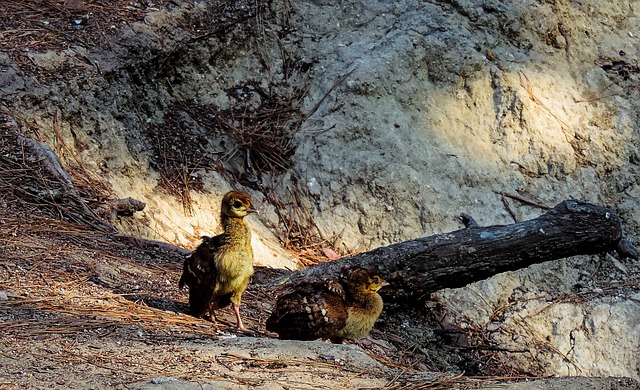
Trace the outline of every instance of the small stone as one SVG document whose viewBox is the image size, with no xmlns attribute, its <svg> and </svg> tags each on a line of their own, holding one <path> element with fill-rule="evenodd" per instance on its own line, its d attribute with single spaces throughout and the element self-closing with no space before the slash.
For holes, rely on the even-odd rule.
<svg viewBox="0 0 640 390">
<path fill-rule="evenodd" d="M 626 274 L 628 273 L 628 268 L 622 263 L 617 259 L 609 254 L 606 255 L 607 259 L 611 261 L 615 267 L 616 268 L 622 272 Z"/>
<path fill-rule="evenodd" d="M 4 291 L 0 291 L 0 301 L 3 300 L 8 300 L 8 296 L 6 292 Z"/>
<path fill-rule="evenodd" d="M 177 379 L 170 377 L 156 377 L 158 378 L 154 378 L 149 381 L 152 384 L 164 384 L 175 381 Z"/>
<path fill-rule="evenodd" d="M 316 196 L 321 194 L 321 187 L 318 181 L 315 177 L 313 177 L 308 181 L 307 185 L 309 190 L 310 195 L 316 195 Z"/>
</svg>

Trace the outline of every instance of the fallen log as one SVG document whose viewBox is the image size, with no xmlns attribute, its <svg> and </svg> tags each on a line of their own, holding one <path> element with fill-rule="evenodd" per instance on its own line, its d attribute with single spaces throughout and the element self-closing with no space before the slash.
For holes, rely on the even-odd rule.
<svg viewBox="0 0 640 390">
<path fill-rule="evenodd" d="M 516 224 L 481 227 L 469 216 L 462 214 L 465 229 L 390 245 L 352 256 L 320 264 L 285 277 L 281 283 L 295 283 L 301 280 L 310 281 L 335 276 L 343 266 L 360 266 L 377 270 L 391 284 L 380 292 L 386 300 L 405 299 L 417 301 L 440 289 L 462 287 L 468 284 L 488 278 L 499 273 L 520 269 L 534 264 L 573 256 L 602 253 L 616 250 L 624 257 L 638 258 L 638 250 L 623 236 L 621 220 L 615 212 L 605 207 L 568 199 L 537 218 Z"/>
</svg>

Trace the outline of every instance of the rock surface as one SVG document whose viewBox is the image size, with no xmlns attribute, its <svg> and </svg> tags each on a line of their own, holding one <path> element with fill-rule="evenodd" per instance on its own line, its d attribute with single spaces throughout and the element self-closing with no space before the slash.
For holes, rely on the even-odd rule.
<svg viewBox="0 0 640 390">
<path fill-rule="evenodd" d="M 334 241 L 343 254 L 460 228 L 456 214 L 468 212 L 482 225 L 505 224 L 538 216 L 542 211 L 496 194 L 501 191 L 518 194 L 550 206 L 570 197 L 609 206 L 622 216 L 629 237 L 640 235 L 639 71 L 640 7 L 634 1 L 523 2 L 477 1 L 340 1 L 274 1 L 268 10 L 244 2 L 180 1 L 131 5 L 141 17 L 132 21 L 114 10 L 112 18 L 97 15 L 84 27 L 55 24 L 51 14 L 36 21 L 67 32 L 60 45 L 38 50 L 35 38 L 21 48 L 2 46 L 0 82 L 3 109 L 15 116 L 23 133 L 48 144 L 58 155 L 77 186 L 99 198 L 136 198 L 147 205 L 144 211 L 114 222 L 121 232 L 193 248 L 202 234 L 216 233 L 219 197 L 233 186 L 250 191 L 262 213 L 251 221 L 256 257 L 263 266 L 296 268 L 299 262 L 278 243 L 289 226 L 277 212 L 303 210 L 321 236 Z M 459 346 L 478 352 L 480 360 L 498 374 L 515 372 L 534 375 L 626 376 L 640 380 L 640 263 L 611 256 L 563 259 L 500 275 L 462 289 L 440 291 L 427 303 Z M 241 112 L 257 112 L 281 98 L 309 115 L 288 139 L 294 146 L 289 166 L 264 173 L 255 165 L 257 149 L 245 148 L 255 135 L 242 133 Z M 100 276 L 102 283 L 127 273 L 123 270 Z M 143 386 L 172 386 L 173 380 L 154 380 Z M 224 116 L 231 124 L 225 130 L 217 119 Z M 384 377 L 375 377 L 374 386 L 386 384 Z M 306 98 L 295 100 L 300 88 L 306 91 Z"/>
</svg>

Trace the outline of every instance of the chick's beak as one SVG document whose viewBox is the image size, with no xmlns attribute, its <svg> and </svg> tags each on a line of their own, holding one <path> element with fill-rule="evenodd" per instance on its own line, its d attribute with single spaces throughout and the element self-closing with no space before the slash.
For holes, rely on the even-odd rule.
<svg viewBox="0 0 640 390">
<path fill-rule="evenodd" d="M 384 287 L 391 285 L 387 282 L 383 281 L 379 284 L 375 285 L 370 285 L 370 290 L 377 292 Z"/>
<path fill-rule="evenodd" d="M 253 205 L 249 205 L 251 206 L 247 209 L 247 213 L 258 213 L 258 211 Z"/>
</svg>

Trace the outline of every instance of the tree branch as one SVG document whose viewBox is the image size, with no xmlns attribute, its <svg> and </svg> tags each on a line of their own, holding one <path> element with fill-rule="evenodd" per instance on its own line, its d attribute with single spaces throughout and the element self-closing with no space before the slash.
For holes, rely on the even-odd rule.
<svg viewBox="0 0 640 390">
<path fill-rule="evenodd" d="M 325 279 L 337 274 L 343 266 L 358 266 L 375 269 L 391 284 L 380 292 L 388 299 L 402 298 L 412 300 L 420 300 L 429 294 L 444 288 L 458 288 L 503 272 L 520 269 L 534 264 L 567 257 L 613 251 L 622 248 L 619 253 L 637 258 L 638 252 L 628 240 L 623 240 L 621 220 L 613 211 L 604 207 L 574 200 L 566 200 L 536 219 L 509 225 L 479 227 L 472 218 L 465 214 L 463 219 L 469 228 L 391 245 L 335 261 L 323 263 L 288 276 L 282 282 L 295 282 L 300 279 L 307 280 Z"/>
</svg>

